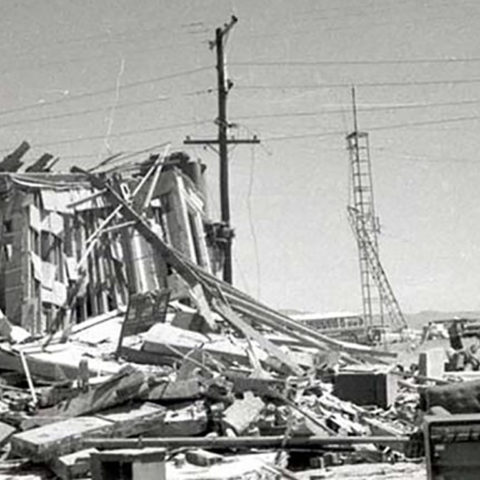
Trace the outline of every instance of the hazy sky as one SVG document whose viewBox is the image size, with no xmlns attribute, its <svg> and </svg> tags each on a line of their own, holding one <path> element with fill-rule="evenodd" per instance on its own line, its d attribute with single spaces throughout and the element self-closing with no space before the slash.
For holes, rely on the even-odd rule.
<svg viewBox="0 0 480 480">
<path fill-rule="evenodd" d="M 212 217 L 218 218 L 218 158 L 212 151 L 181 146 L 185 135 L 202 138 L 216 136 L 215 55 L 207 46 L 217 28 L 235 14 L 240 19 L 227 40 L 228 72 L 235 85 L 229 96 L 229 114 L 236 137 L 256 133 L 263 141 L 261 147 L 239 146 L 231 152 L 232 219 L 237 232 L 234 269 L 237 285 L 275 307 L 323 311 L 360 311 L 361 303 L 356 245 L 346 218 L 349 184 L 345 134 L 351 127 L 350 85 L 356 84 L 360 127 L 370 133 L 376 206 L 382 227 L 380 242 L 382 260 L 403 309 L 408 312 L 429 309 L 479 309 L 480 269 L 480 49 L 480 4 L 474 0 L 174 0 L 3 0 L 0 18 L 0 150 L 4 155 L 25 139 L 32 144 L 31 160 L 45 151 L 63 157 L 58 166 L 66 171 L 74 164 L 89 167 L 111 152 L 138 150 L 168 141 L 205 161 L 209 167 Z"/>
</svg>

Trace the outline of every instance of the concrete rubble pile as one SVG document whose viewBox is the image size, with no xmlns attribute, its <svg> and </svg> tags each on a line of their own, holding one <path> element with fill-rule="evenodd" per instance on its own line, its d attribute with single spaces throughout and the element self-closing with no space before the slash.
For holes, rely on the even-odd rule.
<svg viewBox="0 0 480 480">
<path fill-rule="evenodd" d="M 331 338 L 266 306 L 218 278 L 226 227 L 207 220 L 202 189 L 202 167 L 179 154 L 151 157 L 127 180 L 103 170 L 100 176 L 78 169 L 67 175 L 47 174 L 41 165 L 29 174 L 18 172 L 18 157 L 12 168 L 0 178 L 2 241 L 0 265 L 0 303 L 5 314 L 0 317 L 0 395 L 0 474 L 20 478 L 136 478 L 149 479 L 318 478 L 328 466 L 403 460 L 411 454 L 405 446 L 414 430 L 418 395 L 415 381 L 405 382 L 393 373 L 394 355 L 376 348 Z"/>
<path fill-rule="evenodd" d="M 155 324 L 146 331 L 122 338 L 120 350 L 117 341 L 129 319 L 129 310 L 96 317 L 73 328 L 66 342 L 62 342 L 60 335 L 54 336 L 45 348 L 44 339 L 20 344 L 1 344 L 0 358 L 20 358 L 20 363 L 2 376 L 1 423 L 0 430 L 5 462 L 24 460 L 17 468 L 29 468 L 32 463 L 46 466 L 62 479 L 87 477 L 91 469 L 91 453 L 130 449 L 167 452 L 166 478 L 258 478 L 237 476 L 239 472 L 265 471 L 263 478 L 296 478 L 286 470 L 306 470 L 320 466 L 362 462 L 399 461 L 405 458 L 404 437 L 413 431 L 411 411 L 417 399 L 408 398 L 408 392 L 397 394 L 387 409 L 379 407 L 363 407 L 340 399 L 332 393 L 333 370 L 324 370 L 323 365 L 306 367 L 302 376 L 282 371 L 283 367 L 253 346 L 259 360 L 250 366 L 245 341 L 225 326 L 211 335 L 174 326 L 177 322 L 197 318 L 192 308 L 173 302 L 167 309 L 164 322 Z M 136 352 L 137 362 L 125 359 L 122 354 L 123 347 Z M 154 303 L 154 295 L 149 293 L 136 296 L 132 304 L 149 300 Z M 294 353 L 302 353 L 302 358 L 315 356 L 309 349 L 299 347 Z M 192 342 L 199 335 L 206 337 L 202 341 Z M 229 477 L 233 463 L 236 477 Z M 79 363 L 70 352 L 80 355 Z M 387 379 L 389 374 L 372 375 Z"/>
</svg>

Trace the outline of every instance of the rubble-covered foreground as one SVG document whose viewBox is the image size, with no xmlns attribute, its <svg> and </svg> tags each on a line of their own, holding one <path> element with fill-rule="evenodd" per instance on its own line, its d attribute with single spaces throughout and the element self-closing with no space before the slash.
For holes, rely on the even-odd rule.
<svg viewBox="0 0 480 480">
<path fill-rule="evenodd" d="M 388 408 L 363 407 L 341 400 L 332 393 L 332 370 L 312 367 L 301 377 L 249 366 L 246 342 L 232 333 L 216 334 L 223 339 L 198 342 L 193 331 L 174 326 L 196 317 L 194 311 L 178 302 L 172 302 L 162 323 L 153 325 L 143 333 L 120 337 L 121 332 L 155 299 L 151 293 L 134 297 L 127 313 L 119 311 L 93 318 L 72 328 L 68 340 L 64 341 L 59 331 L 45 346 L 45 339 L 17 344 L 5 342 L 0 346 L 0 360 L 10 370 L 2 375 L 1 423 L 0 430 L 4 461 L 0 468 L 5 478 L 45 478 L 53 474 L 61 478 L 84 478 L 90 475 L 91 452 L 119 449 L 152 450 L 166 462 L 166 478 L 190 479 L 237 478 L 308 478 L 308 471 L 347 464 L 337 471 L 356 470 L 358 462 L 405 461 L 405 436 L 412 432 L 414 411 L 418 398 L 407 389 L 397 391 Z M 316 356 L 308 349 L 299 347 L 298 354 Z M 137 362 L 122 358 L 123 347 Z"/>
<path fill-rule="evenodd" d="M 425 464 L 421 463 L 399 463 L 394 465 L 382 464 L 365 464 L 357 465 L 353 468 L 350 466 L 345 466 L 337 467 L 326 472 L 319 470 L 318 473 L 310 472 L 298 475 L 299 480 L 310 480 L 313 475 L 318 475 L 318 479 L 325 478 L 331 480 L 403 480 L 407 479 L 412 480 L 426 480 Z"/>
<path fill-rule="evenodd" d="M 0 317 L 0 392 L 0 473 L 7 478 L 180 479 L 262 479 L 339 478 L 347 470 L 352 478 L 371 465 L 370 479 L 420 468 L 407 462 L 422 456 L 422 440 L 415 435 L 419 385 L 413 376 L 394 371 L 395 354 L 371 346 L 334 339 L 265 305 L 217 277 L 225 238 L 232 234 L 223 226 L 208 221 L 202 190 L 202 169 L 179 154 L 168 157 L 152 156 L 129 179 L 107 173 L 97 176 L 77 168 L 75 175 L 25 174 L 10 173 L 0 177 L 3 195 L 4 257 L 0 258 L 0 294 L 6 315 Z"/>
</svg>

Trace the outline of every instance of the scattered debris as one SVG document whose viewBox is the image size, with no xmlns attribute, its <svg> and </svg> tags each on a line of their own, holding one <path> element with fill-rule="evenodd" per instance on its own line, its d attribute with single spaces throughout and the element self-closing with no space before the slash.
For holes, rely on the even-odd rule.
<svg viewBox="0 0 480 480">
<path fill-rule="evenodd" d="M 208 219 L 202 166 L 183 154 L 153 155 L 129 175 L 107 172 L 97 176 L 77 168 L 70 174 L 47 173 L 53 156 L 45 155 L 20 174 L 16 167 L 28 144 L 7 158 L 0 180 L 3 202 L 0 206 L 1 241 L 0 272 L 0 344 L 0 447 L 12 470 L 35 464 L 61 478 L 105 478 L 104 469 L 130 469 L 132 478 L 148 479 L 153 467 L 157 478 L 193 479 L 214 478 L 320 478 L 327 467 L 357 463 L 406 460 L 412 436 L 417 432 L 416 414 L 419 398 L 434 398 L 427 380 L 396 370 L 395 354 L 382 348 L 332 338 L 265 305 L 216 277 L 222 268 L 224 238 L 211 234 L 216 225 Z M 423 373 L 430 375 L 434 370 L 425 367 Z"/>
</svg>

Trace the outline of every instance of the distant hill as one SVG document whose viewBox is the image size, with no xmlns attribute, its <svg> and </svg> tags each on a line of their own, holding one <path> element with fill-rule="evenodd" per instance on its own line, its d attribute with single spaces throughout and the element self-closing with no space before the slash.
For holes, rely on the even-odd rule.
<svg viewBox="0 0 480 480">
<path fill-rule="evenodd" d="M 405 317 L 409 326 L 412 328 L 421 328 L 429 322 L 434 320 L 451 319 L 456 317 L 461 318 L 476 319 L 480 319 L 480 311 L 454 311 L 450 312 L 434 311 L 423 311 L 418 313 L 410 314 L 405 314 Z"/>
</svg>

